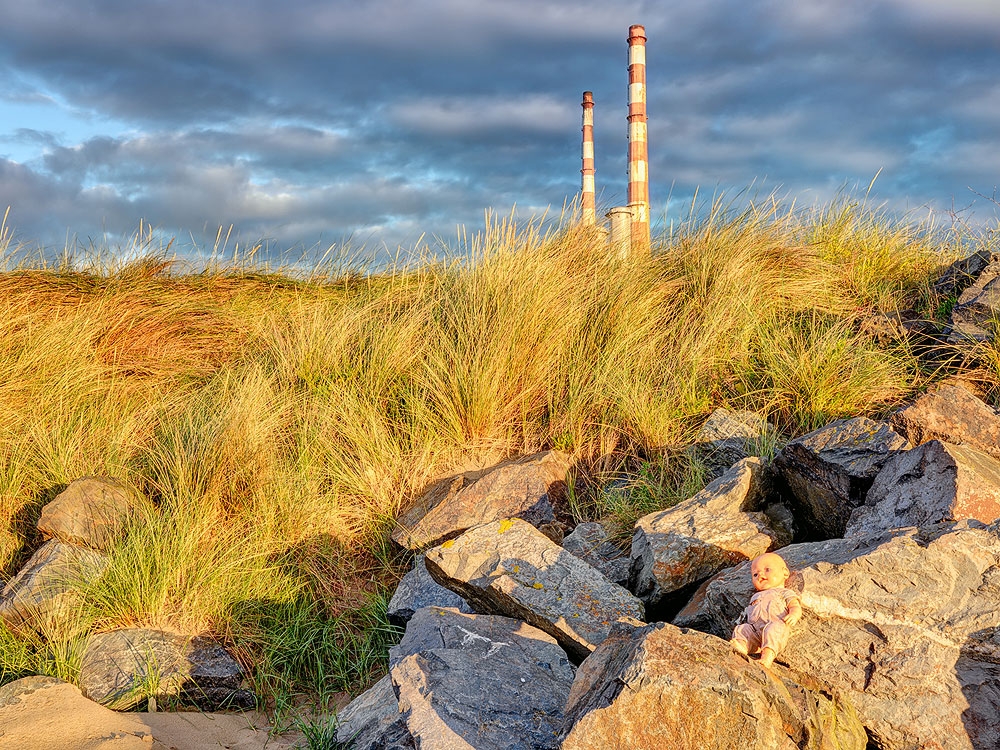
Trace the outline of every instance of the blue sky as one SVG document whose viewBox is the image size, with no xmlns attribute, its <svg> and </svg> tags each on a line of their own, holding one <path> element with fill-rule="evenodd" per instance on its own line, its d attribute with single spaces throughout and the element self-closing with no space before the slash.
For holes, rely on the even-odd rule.
<svg viewBox="0 0 1000 750">
<path fill-rule="evenodd" d="M 209 245 L 221 225 L 248 244 L 263 239 L 276 248 L 321 248 L 348 238 L 355 244 L 410 248 L 420 237 L 454 239 L 457 224 L 476 231 L 487 208 L 505 214 L 516 204 L 519 217 L 558 209 L 579 189 L 581 93 L 594 91 L 598 199 L 605 209 L 626 201 L 626 41 L 629 24 L 646 25 L 652 214 L 662 220 L 686 214 L 693 192 L 775 190 L 802 205 L 828 200 L 844 187 L 864 189 L 878 172 L 872 200 L 947 223 L 953 210 L 974 221 L 996 222 L 995 187 L 1000 181 L 1000 3 L 996 0 L 654 0 L 282 0 L 155 0 L 0 0 L 0 212 L 10 205 L 8 223 L 21 241 L 62 247 L 68 236 L 81 242 L 132 233 L 142 219 L 167 236 Z"/>
</svg>

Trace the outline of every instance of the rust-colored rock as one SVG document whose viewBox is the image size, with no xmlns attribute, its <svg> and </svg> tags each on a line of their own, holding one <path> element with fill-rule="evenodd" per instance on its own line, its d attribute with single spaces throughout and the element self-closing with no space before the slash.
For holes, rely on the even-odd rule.
<svg viewBox="0 0 1000 750">
<path fill-rule="evenodd" d="M 43 507 L 37 527 L 43 536 L 101 551 L 107 551 L 119 536 L 128 520 L 139 503 L 144 501 L 137 498 L 122 484 L 114 479 L 103 477 L 85 477 L 71 482 L 64 491 Z"/>
<path fill-rule="evenodd" d="M 890 420 L 893 428 L 907 437 L 912 444 L 919 445 L 934 440 L 957 445 L 966 445 L 989 454 L 1000 459 L 1000 417 L 997 412 L 963 387 L 955 385 L 941 385 L 935 390 L 920 397 L 909 406 L 893 415 Z"/>
</svg>

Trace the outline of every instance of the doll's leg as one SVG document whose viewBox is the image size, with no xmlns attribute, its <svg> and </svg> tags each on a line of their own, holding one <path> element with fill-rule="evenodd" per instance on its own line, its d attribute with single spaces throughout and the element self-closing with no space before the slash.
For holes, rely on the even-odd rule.
<svg viewBox="0 0 1000 750">
<path fill-rule="evenodd" d="M 736 626 L 730 643 L 732 648 L 739 653 L 745 656 L 751 653 L 758 651 L 761 645 L 761 639 L 759 634 L 754 627 L 747 623 L 743 623 Z"/>
<path fill-rule="evenodd" d="M 789 634 L 789 627 L 782 621 L 779 620 L 769 623 L 763 628 L 762 640 L 761 657 L 760 662 L 762 666 L 768 667 L 773 663 L 775 656 L 783 650 L 787 642 Z"/>
</svg>

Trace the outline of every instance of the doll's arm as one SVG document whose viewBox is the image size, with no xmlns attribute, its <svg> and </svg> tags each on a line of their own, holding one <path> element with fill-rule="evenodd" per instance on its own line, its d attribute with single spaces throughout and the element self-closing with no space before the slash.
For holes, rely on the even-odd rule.
<svg viewBox="0 0 1000 750">
<path fill-rule="evenodd" d="M 801 619 L 802 613 L 801 603 L 798 597 L 792 597 L 787 602 L 787 613 L 781 618 L 787 626 L 793 626 Z"/>
</svg>

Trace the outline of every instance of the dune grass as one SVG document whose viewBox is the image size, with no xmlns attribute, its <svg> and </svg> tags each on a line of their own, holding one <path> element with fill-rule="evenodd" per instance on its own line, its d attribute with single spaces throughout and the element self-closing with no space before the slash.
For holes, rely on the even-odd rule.
<svg viewBox="0 0 1000 750">
<path fill-rule="evenodd" d="M 107 573 L 88 588 L 76 620 L 31 641 L 0 630 L 0 683 L 34 671 L 74 678 L 84 632 L 136 624 L 216 634 L 228 641 L 278 708 L 292 706 L 298 693 L 328 702 L 340 691 L 357 691 L 378 674 L 393 633 L 385 620 L 386 600 L 405 560 L 386 540 L 401 505 L 437 476 L 550 446 L 573 452 L 582 460 L 573 510 L 581 517 L 603 518 L 626 530 L 637 515 L 694 493 L 705 477 L 678 457 L 704 417 L 718 405 L 757 410 L 789 437 L 838 417 L 883 410 L 929 379 L 903 341 L 886 346 L 867 333 L 866 320 L 912 307 L 936 309 L 929 283 L 943 261 L 933 228 L 889 219 L 859 202 L 843 200 L 814 211 L 798 211 L 771 200 L 735 210 L 719 200 L 644 257 L 615 258 L 598 231 L 569 222 L 553 233 L 496 220 L 453 261 L 425 261 L 371 275 L 313 273 L 306 279 L 240 266 L 183 272 L 156 255 L 89 271 L 29 263 L 0 274 L 0 571 L 9 579 L 39 543 L 33 528 L 41 507 L 75 477 L 98 474 L 117 477 L 153 502 L 114 549 Z M 635 493 L 588 492 L 586 487 L 628 471 Z"/>
</svg>

